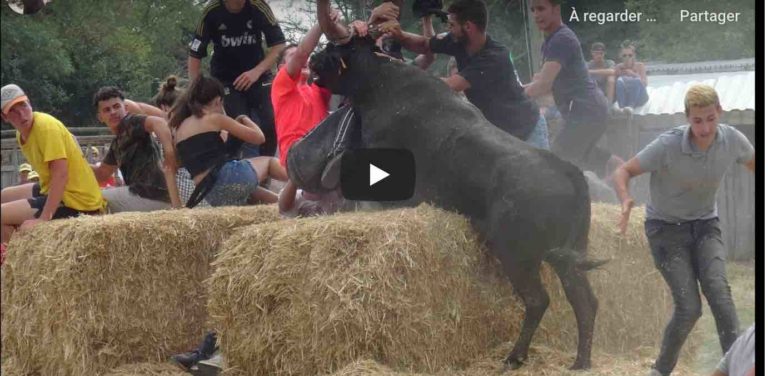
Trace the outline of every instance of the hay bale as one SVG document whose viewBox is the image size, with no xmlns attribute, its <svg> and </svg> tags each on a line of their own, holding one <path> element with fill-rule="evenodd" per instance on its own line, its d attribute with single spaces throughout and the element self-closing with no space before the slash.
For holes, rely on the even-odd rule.
<svg viewBox="0 0 768 376">
<path fill-rule="evenodd" d="M 369 213 L 355 213 L 250 226 L 233 235 L 224 245 L 214 264 L 216 269 L 210 280 L 209 311 L 220 338 L 221 349 L 227 360 L 228 374 L 262 375 L 313 375 L 333 371 L 358 358 L 373 358 L 397 369 L 434 371 L 446 366 L 465 367 L 475 358 L 512 336 L 520 314 L 509 283 L 497 273 L 496 261 L 482 250 L 471 227 L 463 217 L 425 206 L 419 208 Z"/>
<path fill-rule="evenodd" d="M 425 206 L 419 208 L 372 213 L 358 213 L 249 226 L 232 236 L 215 262 L 216 271 L 211 278 L 209 310 L 220 336 L 231 374 L 311 375 L 332 372 L 357 359 L 374 359 L 398 371 L 433 372 L 461 369 L 502 342 L 516 339 L 524 310 L 505 277 L 501 276 L 498 264 L 488 256 L 463 217 Z M 635 210 L 626 238 L 616 233 L 617 206 L 595 204 L 593 208 L 590 256 L 613 260 L 600 270 L 590 272 L 590 279 L 600 302 L 594 341 L 596 349 L 615 354 L 627 354 L 644 347 L 654 349 L 670 313 L 671 301 L 663 281 L 653 265 L 642 228 L 642 210 Z M 541 272 L 552 301 L 533 342 L 569 354 L 567 359 L 555 360 L 560 368 L 570 366 L 576 350 L 577 331 L 574 316 L 555 273 L 546 265 Z"/>
<path fill-rule="evenodd" d="M 220 242 L 239 226 L 278 219 L 276 206 L 205 209 L 134 213 L 53 221 L 15 237 L 11 243 L 2 272 L 2 355 L 13 358 L 13 366 L 23 374 L 64 375 L 97 375 L 125 362 L 165 361 L 170 353 L 188 350 L 200 340 L 207 319 L 206 294 L 202 281 L 210 275 L 210 262 Z"/>
<path fill-rule="evenodd" d="M 127 364 L 116 368 L 109 371 L 105 376 L 188 376 L 189 373 L 180 370 L 178 367 L 168 363 L 136 363 L 132 364 Z"/>
<path fill-rule="evenodd" d="M 619 205 L 593 204 L 589 243 L 589 254 L 592 258 L 612 260 L 598 270 L 589 272 L 589 279 L 599 302 L 599 306 L 595 328 L 594 345 L 596 349 L 615 354 L 631 353 L 644 346 L 656 347 L 667 321 L 671 316 L 672 300 L 662 276 L 655 268 L 643 227 L 644 211 L 642 207 L 634 209 L 625 236 L 618 234 Z M 551 304 L 542 321 L 542 330 L 538 331 L 534 341 L 565 351 L 576 351 L 577 331 L 575 317 L 556 276 L 546 264 L 542 276 L 551 298 Z"/>
<path fill-rule="evenodd" d="M 544 346 L 532 346 L 530 351 L 531 357 L 524 367 L 517 370 L 501 373 L 503 360 L 512 348 L 512 343 L 508 343 L 495 349 L 489 354 L 475 362 L 465 370 L 447 370 L 434 373 L 429 376 L 486 376 L 490 375 L 527 376 L 612 376 L 643 375 L 647 374 L 653 362 L 653 358 L 645 354 L 627 354 L 619 356 L 598 351 L 593 354 L 593 366 L 590 370 L 582 371 L 574 371 L 568 370 L 566 362 L 572 359 L 572 354 Z M 327 376 L 428 376 L 425 374 L 396 371 L 371 359 L 365 359 L 353 362 L 334 373 Z M 698 374 L 685 365 L 678 365 L 675 370 L 674 375 L 679 376 L 693 376 Z"/>
</svg>

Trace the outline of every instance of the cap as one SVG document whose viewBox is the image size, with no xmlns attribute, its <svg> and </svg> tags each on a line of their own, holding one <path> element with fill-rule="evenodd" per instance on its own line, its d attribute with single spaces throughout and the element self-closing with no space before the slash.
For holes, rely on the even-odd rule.
<svg viewBox="0 0 768 376">
<path fill-rule="evenodd" d="M 594 42 L 591 47 L 591 51 L 605 51 L 605 45 L 601 42 Z"/>
<path fill-rule="evenodd" d="M 19 165 L 18 171 L 19 173 L 24 172 L 29 172 L 34 171 L 29 163 L 23 163 Z"/>
<path fill-rule="evenodd" d="M 3 86 L 0 90 L 0 94 L 1 100 L 0 105 L 2 109 L 2 114 L 7 115 L 10 108 L 14 105 L 23 101 L 29 100 L 28 98 L 22 89 L 18 85 L 12 84 Z"/>
<path fill-rule="evenodd" d="M 27 179 L 29 180 L 38 179 L 39 181 L 39 174 L 35 171 L 30 171 L 28 175 L 27 174 Z"/>
</svg>

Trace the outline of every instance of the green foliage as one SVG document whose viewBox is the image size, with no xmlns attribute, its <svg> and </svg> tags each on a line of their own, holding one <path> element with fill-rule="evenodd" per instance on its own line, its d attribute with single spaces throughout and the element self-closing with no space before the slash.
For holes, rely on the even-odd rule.
<svg viewBox="0 0 768 376">
<path fill-rule="evenodd" d="M 152 91 L 153 81 L 162 79 L 169 74 L 186 74 L 186 47 L 201 13 L 203 1 L 179 0 L 117 0 L 113 1 L 83 0 L 79 1 L 55 1 L 38 14 L 22 16 L 14 13 L 4 6 L 0 12 L 2 19 L 2 83 L 16 82 L 28 92 L 36 109 L 54 114 L 69 125 L 88 125 L 96 122 L 91 102 L 92 95 L 101 86 L 114 85 L 123 89 L 130 98 L 147 101 L 154 95 Z"/>
<path fill-rule="evenodd" d="M 103 85 L 115 85 L 123 89 L 130 98 L 147 101 L 154 95 L 153 89 L 169 74 L 186 75 L 187 45 L 201 16 L 204 0 L 88 0 L 66 1 L 58 0 L 35 15 L 18 15 L 3 4 L 0 8 L 0 52 L 2 56 L 2 83 L 18 83 L 29 93 L 36 108 L 54 114 L 70 125 L 95 124 L 94 112 L 90 102 L 93 92 Z M 578 33 L 587 59 L 591 43 L 602 40 L 608 47 L 608 58 L 616 58 L 619 44 L 624 40 L 633 40 L 638 46 L 639 59 L 645 61 L 684 62 L 755 57 L 755 0 L 736 0 L 725 2 L 713 0 L 568 0 L 562 5 L 563 20 Z M 490 17 L 488 33 L 510 49 L 523 82 L 530 81 L 529 54 L 541 46 L 525 43 L 530 36 L 524 20 L 525 7 L 533 0 L 487 0 Z M 290 41 L 297 42 L 315 18 L 314 0 L 269 0 L 272 7 L 290 7 L 281 23 Z M 629 9 L 657 19 L 655 23 L 612 23 L 568 22 L 572 6 L 580 12 L 588 11 L 617 12 Z M 680 9 L 741 12 L 740 22 L 721 25 L 709 23 L 679 22 Z M 331 0 L 335 7 L 341 9 L 347 20 L 367 19 L 372 8 L 382 0 Z M 411 13 L 412 0 L 406 0 L 401 13 L 401 22 L 406 30 L 421 34 L 421 23 Z M 445 75 L 447 58 L 440 55 L 430 69 L 434 74 Z M 434 24 L 436 33 L 446 31 L 445 26 L 436 18 Z"/>
</svg>

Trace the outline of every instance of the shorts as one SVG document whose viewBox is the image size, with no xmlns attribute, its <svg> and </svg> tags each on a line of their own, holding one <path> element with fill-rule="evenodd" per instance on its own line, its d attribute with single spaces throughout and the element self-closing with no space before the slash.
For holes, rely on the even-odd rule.
<svg viewBox="0 0 768 376">
<path fill-rule="evenodd" d="M 92 215 L 102 214 L 100 210 L 92 211 L 82 211 L 66 207 L 61 202 L 58 208 L 57 208 L 52 217 L 52 219 L 58 219 L 76 217 L 80 216 L 81 214 Z M 39 218 L 47 201 L 47 195 L 39 195 L 40 189 L 39 185 L 35 184 L 33 187 L 33 193 L 37 192 L 37 195 L 27 200 L 32 209 L 38 209 L 34 215 L 35 218 Z"/>
<path fill-rule="evenodd" d="M 256 192 L 259 186 L 259 181 L 256 172 L 248 160 L 236 160 L 225 163 L 218 172 L 215 184 L 204 198 L 212 206 L 240 206 L 247 205 L 252 193 Z"/>
<path fill-rule="evenodd" d="M 131 192 L 129 186 L 122 186 L 120 187 L 115 187 L 102 190 L 102 195 L 107 202 L 107 206 L 110 213 L 129 212 L 145 212 L 170 209 L 171 207 L 169 202 L 145 198 Z"/>
</svg>

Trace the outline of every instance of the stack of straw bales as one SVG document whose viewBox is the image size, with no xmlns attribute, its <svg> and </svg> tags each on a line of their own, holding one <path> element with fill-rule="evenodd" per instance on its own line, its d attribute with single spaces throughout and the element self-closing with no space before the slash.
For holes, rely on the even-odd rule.
<svg viewBox="0 0 768 376">
<path fill-rule="evenodd" d="M 174 375 L 174 370 L 155 363 L 196 344 L 207 327 L 218 329 L 229 374 L 414 376 L 427 374 L 477 376 L 496 372 L 518 334 L 524 308 L 464 217 L 429 207 L 278 221 L 275 206 L 114 215 L 54 221 L 13 239 L 2 273 L 2 375 Z M 619 375 L 622 369 L 645 371 L 648 364 L 613 362 L 612 354 L 632 355 L 639 347 L 654 355 L 672 305 L 666 287 L 654 266 L 643 234 L 641 209 L 635 209 L 626 238 L 615 233 L 619 207 L 593 204 L 590 256 L 612 261 L 589 275 L 600 303 L 595 335 L 595 375 Z M 576 341 L 576 322 L 556 277 L 547 265 L 541 272 L 552 301 L 534 340 L 530 362 L 520 375 L 560 375 L 572 363 Z"/>
<path fill-rule="evenodd" d="M 434 371 L 445 365 L 467 366 L 471 360 L 513 333 L 513 322 L 507 318 L 518 316 L 510 285 L 495 272 L 495 261 L 484 253 L 469 224 L 463 217 L 425 206 L 411 209 L 296 220 L 246 227 L 223 245 L 210 281 L 209 311 L 221 338 L 222 349 L 232 373 L 282 375 L 312 375 L 337 369 L 360 357 L 371 357 L 398 368 Z"/>
<path fill-rule="evenodd" d="M 209 311 L 220 336 L 229 374 L 312 375 L 337 371 L 358 359 L 372 359 L 397 371 L 431 373 L 462 369 L 500 344 L 516 339 L 524 312 L 505 277 L 501 276 L 496 262 L 487 255 L 465 218 L 426 206 L 417 208 L 362 214 L 358 213 L 256 225 L 242 229 L 224 244 L 210 283 Z M 654 346 L 667 319 L 670 304 L 665 285 L 654 269 L 642 231 L 641 210 L 636 210 L 626 239 L 616 234 L 617 207 L 594 204 L 590 256 L 613 260 L 601 269 L 589 273 L 600 304 L 595 338 L 596 348 L 623 353 L 641 346 Z M 541 273 L 553 301 L 533 342 L 575 355 L 576 322 L 555 274 L 546 266 Z M 573 362 L 564 358 L 562 368 Z"/>
<path fill-rule="evenodd" d="M 97 375 L 124 363 L 165 360 L 170 353 L 189 350 L 201 338 L 208 315 L 206 310 L 207 292 L 202 282 L 210 275 L 210 264 L 220 243 L 238 226 L 277 220 L 277 209 L 273 206 L 258 206 L 246 208 L 204 209 L 124 214 L 53 221 L 13 238 L 2 271 L 2 332 L 3 374 L 40 375 Z"/>
</svg>

